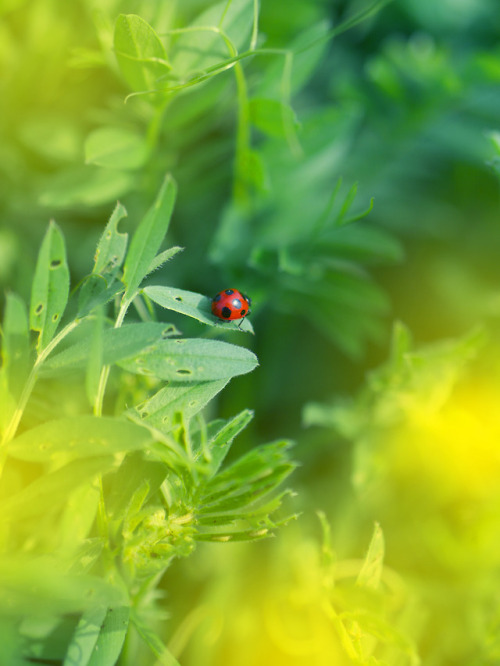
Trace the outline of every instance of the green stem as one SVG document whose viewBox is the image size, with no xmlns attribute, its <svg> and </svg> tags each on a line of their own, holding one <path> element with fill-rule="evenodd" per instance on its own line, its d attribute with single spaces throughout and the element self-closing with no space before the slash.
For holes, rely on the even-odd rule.
<svg viewBox="0 0 500 666">
<path fill-rule="evenodd" d="M 236 143 L 236 161 L 234 189 L 234 195 L 237 202 L 248 203 L 249 196 L 247 182 L 248 165 L 247 164 L 248 154 L 250 147 L 250 117 L 248 95 L 248 91 L 246 81 L 241 63 L 237 62 L 234 66 L 235 76 L 237 88 L 238 112 L 238 121 Z"/>
<path fill-rule="evenodd" d="M 102 416 L 103 404 L 105 391 L 110 372 L 110 365 L 106 365 L 102 367 L 94 405 L 94 416 Z M 125 299 L 123 300 L 115 323 L 114 328 L 119 328 L 122 324 L 128 309 L 135 296 L 135 295 L 131 298 Z"/>
</svg>

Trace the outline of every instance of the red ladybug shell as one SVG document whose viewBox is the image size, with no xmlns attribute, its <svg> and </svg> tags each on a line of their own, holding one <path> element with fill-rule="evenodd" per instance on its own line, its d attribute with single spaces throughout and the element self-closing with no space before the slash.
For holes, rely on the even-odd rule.
<svg viewBox="0 0 500 666">
<path fill-rule="evenodd" d="M 226 321 L 242 319 L 247 316 L 250 312 L 251 299 L 243 294 L 238 289 L 227 289 L 220 292 L 213 298 L 211 306 L 212 312 L 218 318 Z"/>
</svg>

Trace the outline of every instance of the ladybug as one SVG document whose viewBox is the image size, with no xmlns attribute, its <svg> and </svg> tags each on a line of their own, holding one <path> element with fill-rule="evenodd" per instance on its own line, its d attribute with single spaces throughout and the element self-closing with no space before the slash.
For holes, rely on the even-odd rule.
<svg viewBox="0 0 500 666">
<path fill-rule="evenodd" d="M 236 289 L 227 289 L 220 292 L 213 298 L 211 306 L 212 312 L 218 318 L 225 321 L 242 319 L 250 314 L 251 299 Z"/>
</svg>

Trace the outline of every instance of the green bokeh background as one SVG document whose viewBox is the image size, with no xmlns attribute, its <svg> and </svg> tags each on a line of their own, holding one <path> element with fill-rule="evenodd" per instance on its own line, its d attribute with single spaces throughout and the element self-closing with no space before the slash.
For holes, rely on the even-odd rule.
<svg viewBox="0 0 500 666">
<path fill-rule="evenodd" d="M 179 185 L 179 196 L 169 234 L 169 244 L 185 246 L 185 252 L 161 272 L 162 283 L 210 295 L 233 284 L 252 295 L 254 336 L 229 338 L 254 350 L 261 364 L 253 374 L 235 379 L 209 410 L 226 419 L 247 406 L 257 412 L 253 423 L 237 441 L 236 454 L 270 438 L 285 437 L 295 440 L 294 510 L 302 512 L 298 521 L 264 544 L 203 545 L 191 558 L 174 564 L 163 581 L 169 617 L 160 630 L 184 666 L 231 664 L 415 664 L 437 665 L 494 664 L 500 659 L 498 585 L 499 471 L 498 252 L 500 238 L 498 180 L 500 113 L 500 8 L 496 0 L 393 0 L 347 31 L 304 50 L 300 48 L 372 5 L 364 0 L 288 0 L 261 0 L 258 47 L 295 50 L 290 80 L 283 78 L 284 54 L 278 52 L 241 60 L 249 98 L 249 121 L 242 125 L 233 68 L 175 95 L 126 97 L 132 91 L 113 51 L 114 22 L 119 14 L 136 13 L 149 22 L 182 65 L 171 30 L 184 27 L 208 7 L 220 13 L 226 3 L 92 0 L 4 0 L 0 5 L 0 286 L 28 297 L 37 250 L 50 217 L 65 231 L 73 283 L 89 271 L 96 242 L 118 198 L 128 208 L 128 231 L 151 203 L 165 173 L 171 171 Z M 378 647 L 366 644 L 350 655 L 338 623 L 325 612 L 325 547 L 316 510 L 324 511 L 331 525 L 331 546 L 339 580 L 332 594 L 352 637 L 369 610 L 384 608 L 394 630 L 377 625 Z M 376 521 L 385 534 L 386 594 L 367 599 L 353 585 Z M 91 150 L 103 128 L 126 133 L 129 148 L 106 162 Z M 355 182 L 358 189 L 348 214 L 357 215 L 374 205 L 368 216 L 341 228 L 333 223 Z M 174 321 L 185 334 L 201 334 L 203 327 L 181 320 Z M 252 23 L 235 26 L 235 37 L 248 44 Z M 249 151 L 238 154 L 237 135 L 246 130 Z M 287 112 L 294 132 L 281 121 Z M 233 3 L 250 11 L 252 3 Z"/>
</svg>

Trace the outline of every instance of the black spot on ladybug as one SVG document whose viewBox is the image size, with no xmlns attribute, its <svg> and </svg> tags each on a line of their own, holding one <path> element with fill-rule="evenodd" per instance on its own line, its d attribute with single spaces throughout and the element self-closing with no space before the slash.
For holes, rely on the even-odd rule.
<svg viewBox="0 0 500 666">
<path fill-rule="evenodd" d="M 241 299 L 236 298 L 234 299 L 233 299 L 231 303 L 234 308 L 236 309 L 240 309 L 242 308 L 242 304 L 240 300 Z"/>
<path fill-rule="evenodd" d="M 240 313 L 242 318 L 243 317 L 244 317 L 246 313 L 246 310 L 244 309 L 242 309 Z"/>
<path fill-rule="evenodd" d="M 221 294 L 219 293 L 214 297 L 213 302 L 218 302 L 221 298 Z"/>
<path fill-rule="evenodd" d="M 232 295 L 234 292 L 234 290 L 232 289 L 226 289 L 224 293 L 228 295 Z"/>
<path fill-rule="evenodd" d="M 226 306 L 222 308 L 221 313 L 222 317 L 229 319 L 231 315 L 231 309 Z"/>
</svg>

